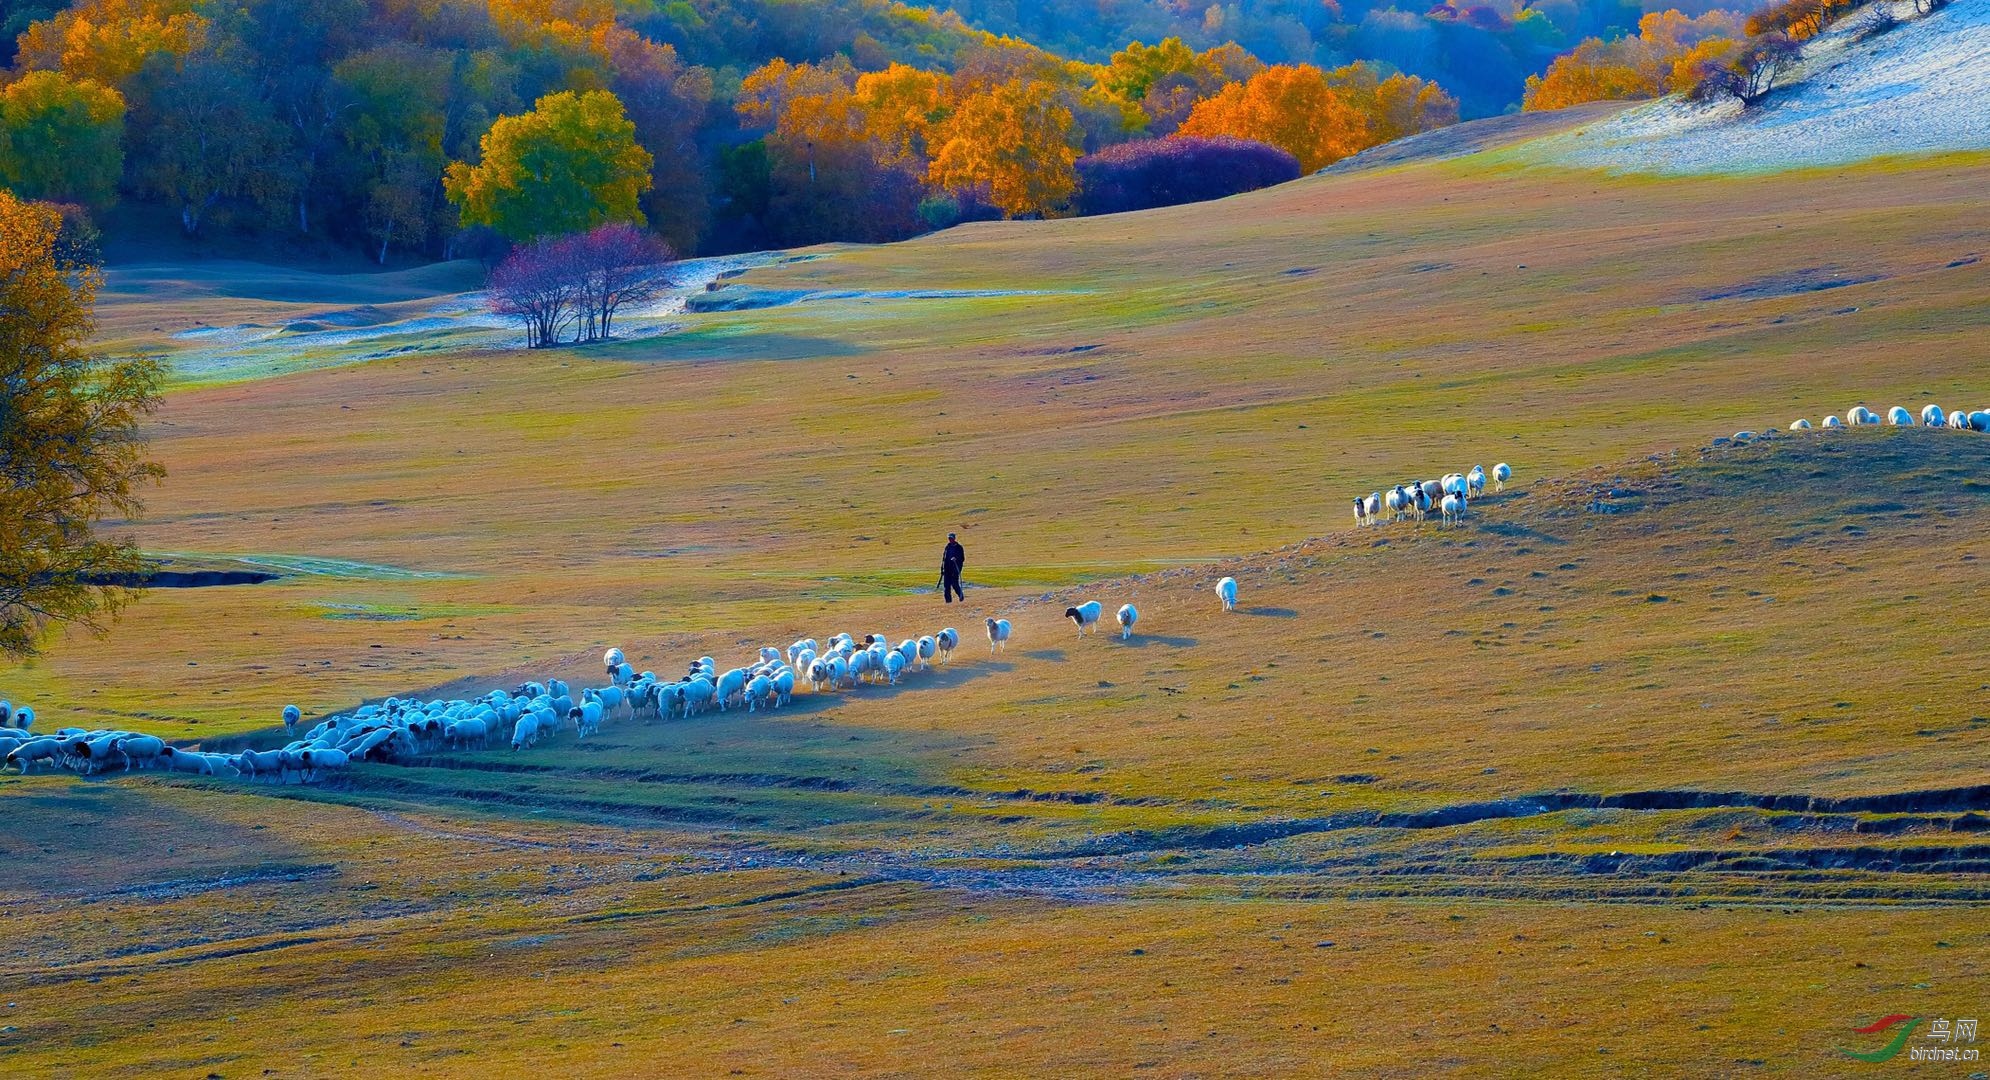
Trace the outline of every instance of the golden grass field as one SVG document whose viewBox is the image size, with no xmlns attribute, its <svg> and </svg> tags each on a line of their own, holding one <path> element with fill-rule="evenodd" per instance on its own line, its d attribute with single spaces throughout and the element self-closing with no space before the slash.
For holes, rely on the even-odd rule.
<svg viewBox="0 0 1990 1080">
<path fill-rule="evenodd" d="M 173 390 L 154 434 L 169 475 L 131 535 L 180 566 L 280 565 L 267 585 L 151 591 L 104 640 L 73 636 L 2 684 L 54 725 L 131 726 L 182 739 L 267 740 L 286 701 L 315 717 L 395 693 L 481 690 L 555 672 L 583 681 L 609 644 L 659 672 L 805 635 L 966 631 L 959 662 L 894 690 L 800 697 L 792 711 L 611 728 L 597 740 L 360 768 L 340 785 L 279 790 L 156 778 L 1 778 L 0 885 L 16 924 L 0 954 L 0 1071 L 32 1075 L 510 1075 L 555 1064 L 566 1075 L 1852 1075 L 1851 1030 L 1889 1012 L 1970 1017 L 1987 1001 L 1989 667 L 1990 436 L 1873 429 L 1710 448 L 1714 437 L 1868 405 L 1990 407 L 1989 159 L 1973 157 L 1761 177 L 1648 180 L 1533 168 L 1497 152 L 1305 180 L 1226 202 L 1119 217 L 970 226 L 898 246 L 824 249 L 740 279 L 763 289 L 1034 291 L 1011 297 L 834 300 L 688 317 L 680 334 L 578 352 L 434 352 Z M 111 278 L 102 323 L 113 348 L 173 348 L 172 333 L 466 289 L 465 270 L 443 266 L 384 281 L 199 268 Z M 1517 480 L 1462 527 L 1351 529 L 1350 495 L 1503 459 Z M 1140 605 L 1136 640 L 1076 639 L 1060 611 L 1075 597 Z M 966 610 L 933 604 L 937 547 L 955 529 L 970 550 Z M 990 612 L 1016 621 L 1012 649 L 990 659 L 978 628 Z M 1225 573 L 1243 583 L 1239 613 L 1223 615 L 1209 586 Z"/>
</svg>

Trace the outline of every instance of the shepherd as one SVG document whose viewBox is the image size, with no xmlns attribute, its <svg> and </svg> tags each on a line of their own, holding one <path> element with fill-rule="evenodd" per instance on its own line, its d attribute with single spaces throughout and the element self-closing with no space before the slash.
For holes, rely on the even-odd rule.
<svg viewBox="0 0 1990 1080">
<path fill-rule="evenodd" d="M 961 587 L 960 578 L 965 562 L 965 551 L 954 533 L 949 533 L 947 545 L 944 550 L 941 571 L 941 583 L 945 602 L 951 604 L 957 597 L 964 603 L 964 594 Z"/>
</svg>

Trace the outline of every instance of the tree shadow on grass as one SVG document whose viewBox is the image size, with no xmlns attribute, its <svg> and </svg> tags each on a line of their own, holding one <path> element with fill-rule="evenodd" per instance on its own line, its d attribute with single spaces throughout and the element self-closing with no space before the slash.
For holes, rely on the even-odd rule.
<svg viewBox="0 0 1990 1080">
<path fill-rule="evenodd" d="M 1037 649 L 1023 652 L 1024 657 L 1030 659 L 1057 662 L 1062 662 L 1067 658 L 1063 649 Z"/>
<path fill-rule="evenodd" d="M 1299 615 L 1295 609 L 1278 607 L 1253 606 L 1255 607 L 1238 607 L 1237 611 L 1243 614 L 1260 617 L 1289 618 L 1295 618 Z"/>
</svg>

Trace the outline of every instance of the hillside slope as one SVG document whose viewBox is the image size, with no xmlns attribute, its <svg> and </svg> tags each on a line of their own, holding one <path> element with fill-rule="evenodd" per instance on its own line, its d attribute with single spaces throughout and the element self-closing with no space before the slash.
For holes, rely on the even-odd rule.
<svg viewBox="0 0 1990 1080">
<path fill-rule="evenodd" d="M 1891 155 L 1922 155 L 1990 149 L 1990 0 L 1958 0 L 1926 17 L 1914 18 L 1911 3 L 1894 4 L 1906 23 L 1874 39 L 1857 41 L 1856 14 L 1805 46 L 1802 62 L 1760 106 L 1744 109 L 1738 100 L 1703 106 L 1675 97 L 1633 108 L 1576 132 L 1545 139 L 1530 149 L 1542 159 L 1573 166 L 1637 172 L 1742 172 L 1839 165 Z"/>
</svg>

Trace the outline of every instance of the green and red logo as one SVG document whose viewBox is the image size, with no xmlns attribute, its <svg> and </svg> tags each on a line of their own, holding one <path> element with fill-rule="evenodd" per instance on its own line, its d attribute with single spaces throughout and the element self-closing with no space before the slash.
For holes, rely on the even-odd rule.
<svg viewBox="0 0 1990 1080">
<path fill-rule="evenodd" d="M 1880 1063 L 1890 1060 L 1899 1054 L 1908 1042 L 1921 1018 L 1904 1014 L 1890 1014 L 1868 1025 L 1854 1030 L 1857 1035 L 1876 1035 L 1898 1027 L 1898 1031 L 1887 1044 L 1875 1051 L 1863 1052 L 1839 1048 L 1848 1058 L 1869 1063 Z"/>
</svg>

